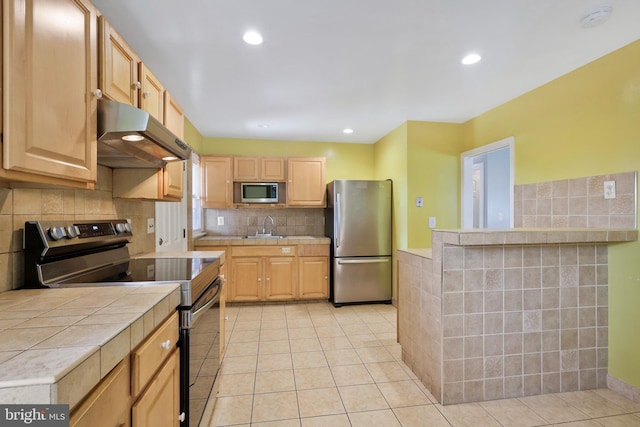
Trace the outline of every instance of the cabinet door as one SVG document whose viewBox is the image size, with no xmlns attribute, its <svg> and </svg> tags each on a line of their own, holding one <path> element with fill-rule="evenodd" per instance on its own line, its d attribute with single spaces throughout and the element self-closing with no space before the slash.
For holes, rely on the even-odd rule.
<svg viewBox="0 0 640 427">
<path fill-rule="evenodd" d="M 289 206 L 306 206 L 325 207 L 325 202 L 326 185 L 325 180 L 325 158 L 289 158 L 287 161 L 287 200 L 286 204 Z"/>
<path fill-rule="evenodd" d="M 11 107 L 4 110 L 3 137 L 3 168 L 7 169 L 86 182 L 95 182 L 97 177 L 97 107 L 96 92 L 98 80 L 97 71 L 97 11 L 88 0 L 47 0 L 29 1 L 3 0 L 3 24 L 5 28 L 3 76 L 4 105 Z"/>
<path fill-rule="evenodd" d="M 201 156 L 201 163 L 203 174 L 202 193 L 202 204 L 204 208 L 223 208 L 232 206 L 231 157 L 223 157 Z"/>
<path fill-rule="evenodd" d="M 140 108 L 154 117 L 163 124 L 164 122 L 164 109 L 163 104 L 164 92 L 164 87 L 160 82 L 149 70 L 143 63 L 140 63 L 141 89 L 140 104 Z"/>
<path fill-rule="evenodd" d="M 261 158 L 261 179 L 265 181 L 285 181 L 286 170 L 285 166 L 286 160 L 282 158 Z"/>
<path fill-rule="evenodd" d="M 166 127 L 180 139 L 184 139 L 184 113 L 182 109 L 175 99 L 171 96 L 169 92 L 165 90 L 164 95 L 163 108 L 164 106 L 164 123 Z"/>
<path fill-rule="evenodd" d="M 233 173 L 234 181 L 257 181 L 260 179 L 259 170 L 259 158 L 255 157 L 234 157 L 234 164 Z"/>
<path fill-rule="evenodd" d="M 299 257 L 299 291 L 298 298 L 303 299 L 307 299 L 328 298 L 328 257 Z"/>
<path fill-rule="evenodd" d="M 266 259 L 265 272 L 265 289 L 264 298 L 267 300 L 277 300 L 292 299 L 295 297 L 296 267 L 296 257 L 271 257 Z"/>
<path fill-rule="evenodd" d="M 185 161 L 168 162 L 163 171 L 163 200 L 172 201 L 180 201 L 183 196 L 183 177 L 185 166 Z"/>
<path fill-rule="evenodd" d="M 180 376 L 179 361 L 179 351 L 175 349 L 164 365 L 151 382 L 149 386 L 132 407 L 132 423 L 133 427 L 155 427 L 159 426 L 176 427 L 180 426 L 179 417 L 180 412 L 179 401 L 179 380 Z"/>
<path fill-rule="evenodd" d="M 234 257 L 231 261 L 232 277 L 229 296 L 229 301 L 258 301 L 262 299 L 262 258 L 258 257 Z"/>
<path fill-rule="evenodd" d="M 138 107 L 138 95 L 141 85 L 138 77 L 140 60 L 133 50 L 102 15 L 99 20 L 100 31 L 99 52 L 100 82 L 99 86 L 105 96 L 116 101 Z"/>
</svg>

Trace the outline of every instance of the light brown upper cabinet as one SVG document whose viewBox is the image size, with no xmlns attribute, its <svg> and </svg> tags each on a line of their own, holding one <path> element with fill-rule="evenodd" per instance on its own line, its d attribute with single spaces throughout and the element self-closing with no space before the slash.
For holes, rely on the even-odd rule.
<svg viewBox="0 0 640 427">
<path fill-rule="evenodd" d="M 163 172 L 163 199 L 166 200 L 170 199 L 181 200 L 183 193 L 183 173 L 185 166 L 185 161 L 171 162 L 167 164 Z M 164 123 L 166 127 L 180 139 L 184 139 L 184 113 L 182 109 L 175 99 L 171 96 L 169 92 L 165 90 L 164 95 Z"/>
<path fill-rule="evenodd" d="M 140 98 L 140 108 L 145 111 L 146 111 L 162 123 L 164 123 L 164 87 L 161 83 L 141 61 L 140 64 L 141 89 Z"/>
<path fill-rule="evenodd" d="M 202 206 L 205 208 L 225 208 L 232 207 L 233 202 L 232 167 L 232 161 L 231 157 L 206 156 L 201 156 L 200 160 L 202 171 Z"/>
<path fill-rule="evenodd" d="M 233 181 L 253 181 L 276 182 L 281 182 L 285 181 L 286 175 L 286 159 L 273 157 L 248 157 L 234 156 Z"/>
<path fill-rule="evenodd" d="M 304 206 L 313 207 L 324 207 L 326 202 L 326 184 L 325 179 L 326 159 L 323 157 L 293 158 L 291 157 L 287 159 L 287 206 L 293 206 L 300 207 Z"/>
<path fill-rule="evenodd" d="M 99 19 L 99 32 L 100 36 L 99 61 L 100 65 L 99 76 L 100 87 L 104 96 L 110 99 L 137 107 L 139 103 L 138 99 L 141 86 L 139 75 L 139 67 L 140 59 L 124 40 L 109 23 L 103 15 Z"/>
<path fill-rule="evenodd" d="M 0 179 L 42 183 L 81 188 L 92 188 L 97 178 L 97 113 L 98 53 L 97 9 L 87 0 L 42 0 L 34 1 L 2 0 L 3 44 L 5 48 L 2 53 L 2 86 L 3 105 L 11 107 L 3 111 L 2 167 L 0 171 Z"/>
</svg>

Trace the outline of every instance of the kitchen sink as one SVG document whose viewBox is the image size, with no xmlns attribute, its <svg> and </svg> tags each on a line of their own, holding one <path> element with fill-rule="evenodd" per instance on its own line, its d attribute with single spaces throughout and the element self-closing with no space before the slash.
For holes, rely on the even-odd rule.
<svg viewBox="0 0 640 427">
<path fill-rule="evenodd" d="M 280 239 L 285 238 L 285 236 L 268 234 L 263 234 L 257 233 L 259 234 L 243 236 L 243 238 L 250 239 Z"/>
</svg>

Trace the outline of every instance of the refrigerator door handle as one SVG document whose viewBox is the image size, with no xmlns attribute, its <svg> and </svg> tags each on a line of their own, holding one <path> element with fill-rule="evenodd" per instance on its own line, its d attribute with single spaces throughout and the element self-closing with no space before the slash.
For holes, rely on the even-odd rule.
<svg viewBox="0 0 640 427">
<path fill-rule="evenodd" d="M 335 214 L 336 228 L 336 248 L 339 248 L 341 244 L 340 233 L 340 225 L 341 227 L 340 220 L 340 193 L 338 192 L 337 191 L 336 196 Z"/>
<path fill-rule="evenodd" d="M 366 260 L 362 259 L 364 260 L 338 260 L 338 264 L 362 264 L 383 263 L 387 263 L 391 261 L 388 259 L 374 259 Z"/>
</svg>

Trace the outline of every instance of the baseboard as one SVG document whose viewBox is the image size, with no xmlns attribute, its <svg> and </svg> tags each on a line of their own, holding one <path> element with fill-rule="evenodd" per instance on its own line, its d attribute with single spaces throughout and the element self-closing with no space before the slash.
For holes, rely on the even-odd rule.
<svg viewBox="0 0 640 427">
<path fill-rule="evenodd" d="M 607 373 L 607 387 L 612 390 L 621 394 L 633 401 L 640 404 L 640 389 L 625 382 Z"/>
</svg>

